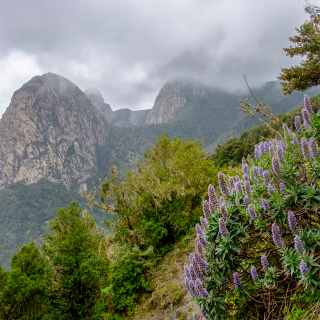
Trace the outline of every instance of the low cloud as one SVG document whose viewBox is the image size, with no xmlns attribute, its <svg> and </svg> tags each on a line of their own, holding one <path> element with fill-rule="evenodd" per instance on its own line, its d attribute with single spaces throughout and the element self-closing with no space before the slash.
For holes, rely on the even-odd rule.
<svg viewBox="0 0 320 320">
<path fill-rule="evenodd" d="M 287 37 L 295 35 L 295 28 L 301 25 L 308 17 L 303 11 L 304 2 L 288 0 L 227 0 L 223 1 L 211 0 L 118 0 L 93 0 L 89 2 L 72 0 L 66 1 L 17 0 L 3 2 L 0 15 L 0 113 L 4 112 L 14 91 L 33 76 L 48 72 L 54 72 L 67 78 L 84 90 L 90 87 L 95 87 L 101 91 L 105 99 L 113 109 L 130 108 L 134 110 L 152 107 L 155 98 L 160 89 L 167 80 L 178 77 L 193 78 L 213 86 L 219 86 L 228 90 L 244 89 L 242 74 L 246 74 L 251 85 L 258 85 L 266 81 L 274 80 L 282 68 L 297 64 L 300 60 L 287 58 L 282 48 L 291 45 Z"/>
</svg>

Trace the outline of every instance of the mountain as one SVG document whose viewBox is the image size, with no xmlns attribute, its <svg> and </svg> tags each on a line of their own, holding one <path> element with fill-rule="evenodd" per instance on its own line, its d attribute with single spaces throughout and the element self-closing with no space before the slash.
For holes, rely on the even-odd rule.
<svg viewBox="0 0 320 320">
<path fill-rule="evenodd" d="M 116 115 L 111 108 L 111 107 L 107 102 L 106 104 L 99 90 L 92 88 L 93 89 L 88 89 L 84 92 L 86 96 L 87 96 L 94 106 L 98 108 L 100 112 L 104 115 L 107 121 L 110 122 L 114 117 L 115 119 Z"/>
<path fill-rule="evenodd" d="M 140 125 L 144 124 L 151 109 L 143 110 L 133 111 L 127 108 L 123 109 L 119 109 L 114 112 L 116 116 L 112 119 L 111 124 L 113 124 L 120 127 L 124 127 Z"/>
<path fill-rule="evenodd" d="M 109 134 L 109 129 L 107 123 L 101 114 L 79 88 L 68 80 L 56 74 L 48 73 L 42 76 L 37 76 L 33 78 L 14 93 L 9 106 L 3 116 L 0 125 L 0 186 L 2 187 L 8 184 L 21 181 L 27 184 L 32 184 L 44 178 L 54 182 L 62 182 L 68 189 L 74 183 L 85 189 L 85 180 L 97 171 L 96 145 L 102 144 Z"/>
<path fill-rule="evenodd" d="M 208 98 L 208 94 L 206 88 L 199 83 L 193 81 L 175 80 L 166 83 L 157 96 L 153 107 L 146 120 L 145 124 L 157 124 L 167 122 L 176 116 L 180 110 L 182 108 L 186 105 L 187 101 L 194 98 Z"/>
</svg>

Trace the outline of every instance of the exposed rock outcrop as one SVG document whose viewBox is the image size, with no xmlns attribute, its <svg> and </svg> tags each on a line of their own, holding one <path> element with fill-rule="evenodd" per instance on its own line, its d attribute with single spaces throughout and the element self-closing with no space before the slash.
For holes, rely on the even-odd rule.
<svg viewBox="0 0 320 320">
<path fill-rule="evenodd" d="M 121 109 L 117 110 L 114 112 L 116 116 L 116 117 L 112 119 L 111 123 L 115 125 L 120 127 L 124 127 L 140 125 L 144 124 L 148 115 L 151 110 L 152 109 L 143 110 L 133 111 L 127 108 L 125 109 Z"/>
<path fill-rule="evenodd" d="M 0 125 L 0 187 L 10 183 L 22 181 L 27 184 L 32 184 L 43 178 L 56 182 L 62 182 L 68 189 L 73 183 L 85 189 L 84 183 L 86 179 L 97 171 L 97 163 L 95 146 L 103 143 L 108 136 L 108 124 L 102 115 L 79 88 L 67 79 L 55 74 L 48 73 L 33 78 L 14 93 L 10 104 L 2 118 Z"/>
<path fill-rule="evenodd" d="M 190 81 L 175 80 L 166 83 L 157 96 L 153 107 L 147 117 L 146 122 L 147 124 L 151 124 L 162 123 L 167 122 L 176 116 L 180 110 L 186 103 L 188 99 L 196 98 L 208 98 L 208 94 L 204 86 L 198 83 Z"/>
<path fill-rule="evenodd" d="M 109 123 L 112 119 L 116 117 L 116 115 L 111 108 L 110 104 L 106 103 L 105 102 L 99 90 L 95 89 L 88 89 L 84 92 L 86 96 L 87 96 L 94 106 L 96 106 L 105 117 Z"/>
</svg>

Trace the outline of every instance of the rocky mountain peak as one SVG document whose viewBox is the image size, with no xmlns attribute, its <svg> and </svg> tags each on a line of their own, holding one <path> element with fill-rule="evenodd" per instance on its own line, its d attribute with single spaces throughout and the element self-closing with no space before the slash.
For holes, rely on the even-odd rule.
<svg viewBox="0 0 320 320">
<path fill-rule="evenodd" d="M 88 89 L 84 92 L 86 96 L 87 96 L 94 106 L 96 106 L 105 117 L 108 122 L 111 122 L 112 119 L 116 117 L 116 115 L 111 108 L 110 104 L 106 103 L 105 102 L 99 90 L 94 88 L 90 88 L 92 89 Z"/>
<path fill-rule="evenodd" d="M 86 179 L 97 171 L 96 145 L 102 144 L 109 135 L 107 122 L 82 91 L 70 81 L 58 75 L 50 73 L 33 78 L 14 93 L 9 106 L 3 116 L 0 125 L 0 187 L 10 183 L 22 181 L 29 185 L 43 178 L 56 182 L 61 182 L 69 188 L 72 184 L 83 185 Z"/>
<path fill-rule="evenodd" d="M 178 80 L 174 80 L 166 83 L 157 96 L 154 105 L 152 109 L 148 115 L 146 121 L 147 124 L 151 124 L 162 123 L 167 122 L 173 118 L 177 115 L 181 108 L 183 108 L 188 100 L 195 98 L 208 98 L 208 94 L 205 87 L 201 84 L 193 81 Z"/>
</svg>

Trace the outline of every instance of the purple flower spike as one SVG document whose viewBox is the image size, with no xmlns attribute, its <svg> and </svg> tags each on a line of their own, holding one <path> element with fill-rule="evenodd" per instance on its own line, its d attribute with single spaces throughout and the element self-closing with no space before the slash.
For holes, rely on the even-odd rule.
<svg viewBox="0 0 320 320">
<path fill-rule="evenodd" d="M 308 126 L 311 122 L 310 114 L 308 110 L 305 108 L 303 109 L 302 110 L 302 114 L 304 121 L 304 125 L 306 129 Z"/>
<path fill-rule="evenodd" d="M 198 279 L 196 279 L 195 284 L 198 291 L 202 297 L 208 297 L 209 295 L 207 291 L 203 286 L 201 281 L 198 277 Z"/>
<path fill-rule="evenodd" d="M 225 237 L 227 237 L 228 233 L 227 227 L 226 226 L 226 222 L 224 218 L 220 218 L 219 221 L 219 231 L 220 235 L 224 238 Z"/>
<path fill-rule="evenodd" d="M 253 220 L 257 218 L 257 215 L 252 204 L 249 204 L 248 207 L 248 211 L 251 218 Z"/>
<path fill-rule="evenodd" d="M 207 242 L 205 238 L 205 236 L 201 235 L 197 235 L 197 238 L 199 242 L 203 248 L 206 248 L 208 243 Z"/>
<path fill-rule="evenodd" d="M 274 145 L 272 144 L 270 144 L 269 149 L 269 153 L 271 157 L 274 157 L 275 156 L 275 152 Z"/>
<path fill-rule="evenodd" d="M 262 254 L 264 255 L 261 255 L 261 261 L 263 269 L 266 270 L 269 268 L 269 265 L 266 254 Z"/>
<path fill-rule="evenodd" d="M 303 260 L 301 260 L 300 266 L 300 270 L 301 274 L 305 277 L 308 275 L 309 271 L 308 267 L 305 261 Z"/>
<path fill-rule="evenodd" d="M 278 176 L 282 175 L 282 169 L 281 169 L 279 160 L 275 157 L 273 157 L 272 160 L 272 164 L 273 172 Z"/>
<path fill-rule="evenodd" d="M 224 197 L 225 197 L 229 196 L 230 192 L 230 191 L 227 185 L 225 175 L 220 171 L 218 174 L 218 179 L 221 192 Z"/>
<path fill-rule="evenodd" d="M 212 215 L 209 208 L 209 202 L 206 200 L 204 200 L 203 203 L 203 208 L 204 216 L 205 216 L 208 221 L 209 219 Z"/>
<path fill-rule="evenodd" d="M 197 234 L 201 235 L 205 234 L 204 233 L 199 223 L 197 223 L 195 227 L 196 231 Z"/>
<path fill-rule="evenodd" d="M 297 138 L 295 134 L 293 134 L 293 140 L 292 141 L 293 145 L 298 145 L 299 143 Z"/>
<path fill-rule="evenodd" d="M 268 186 L 270 183 L 270 173 L 268 171 L 264 171 L 263 174 L 263 178 L 265 186 Z"/>
<path fill-rule="evenodd" d="M 254 179 L 256 186 L 259 182 L 257 178 L 255 176 L 254 178 Z"/>
<path fill-rule="evenodd" d="M 258 275 L 257 270 L 255 266 L 252 266 L 251 270 L 251 274 L 254 281 L 258 279 L 259 278 Z"/>
<path fill-rule="evenodd" d="M 237 198 L 235 198 L 235 202 L 236 206 L 239 206 L 240 202 L 239 204 L 239 199 Z"/>
<path fill-rule="evenodd" d="M 203 218 L 205 217 L 200 217 L 200 223 L 202 227 L 202 230 L 206 231 L 207 227 L 208 227 L 208 223 L 207 219 Z"/>
<path fill-rule="evenodd" d="M 209 269 L 209 265 L 199 254 L 195 254 L 195 258 L 197 263 L 201 269 L 205 270 L 207 272 Z"/>
<path fill-rule="evenodd" d="M 285 189 L 285 184 L 282 182 L 281 181 L 279 185 L 280 191 L 283 191 L 284 187 Z"/>
<path fill-rule="evenodd" d="M 247 196 L 250 196 L 251 190 L 250 182 L 249 181 L 245 181 L 244 185 L 245 189 L 245 192 Z"/>
<path fill-rule="evenodd" d="M 307 109 L 310 114 L 313 114 L 314 112 L 312 108 L 312 106 L 309 98 L 305 93 L 304 100 L 304 105 L 306 109 Z"/>
<path fill-rule="evenodd" d="M 288 221 L 289 227 L 290 229 L 293 234 L 297 233 L 299 230 L 296 219 L 294 212 L 290 211 L 288 211 Z"/>
<path fill-rule="evenodd" d="M 244 181 L 249 181 L 249 178 L 247 174 L 244 174 L 243 177 Z"/>
<path fill-rule="evenodd" d="M 249 199 L 248 196 L 245 196 L 243 199 L 244 203 L 247 205 L 249 203 Z"/>
<path fill-rule="evenodd" d="M 257 167 L 253 167 L 253 175 L 256 176 L 257 176 L 258 172 L 258 168 Z"/>
<path fill-rule="evenodd" d="M 197 276 L 193 265 L 191 264 L 189 267 L 189 271 L 191 279 L 191 280 L 195 281 L 197 278 Z"/>
<path fill-rule="evenodd" d="M 198 254 L 202 256 L 204 255 L 204 248 L 201 244 L 197 238 L 195 240 L 195 249 Z"/>
<path fill-rule="evenodd" d="M 295 126 L 298 133 L 302 128 L 301 120 L 300 116 L 295 116 Z"/>
<path fill-rule="evenodd" d="M 235 185 L 236 192 L 239 194 L 242 193 L 242 186 L 240 181 L 238 182 L 236 182 Z"/>
<path fill-rule="evenodd" d="M 309 149 L 312 157 L 316 157 L 318 154 L 318 146 L 316 141 L 314 137 L 311 137 L 309 140 Z"/>
<path fill-rule="evenodd" d="M 242 165 L 242 170 L 244 174 L 248 174 L 248 163 L 247 165 L 246 163 Z"/>
<path fill-rule="evenodd" d="M 306 160 L 310 158 L 309 148 L 309 144 L 307 139 L 304 136 L 301 140 L 301 147 L 304 159 Z"/>
<path fill-rule="evenodd" d="M 291 131 L 289 129 L 287 124 L 285 123 L 283 124 L 284 134 L 284 138 L 287 138 L 287 136 L 290 137 L 291 135 Z"/>
<path fill-rule="evenodd" d="M 270 196 L 275 193 L 275 190 L 271 184 L 269 184 L 268 187 L 268 193 Z"/>
<path fill-rule="evenodd" d="M 185 287 L 186 287 L 188 292 L 192 295 L 192 293 L 189 286 L 189 279 L 187 278 L 185 278 Z"/>
<path fill-rule="evenodd" d="M 278 158 L 280 162 L 284 162 L 285 160 L 284 153 L 284 149 L 283 145 L 279 144 L 277 147 L 277 150 L 276 150 Z"/>
<path fill-rule="evenodd" d="M 262 177 L 263 175 L 263 168 L 261 167 L 258 168 L 258 173 L 259 177 Z"/>
<path fill-rule="evenodd" d="M 236 175 L 236 181 L 239 182 L 241 181 L 240 177 L 238 176 L 240 175 Z"/>
<path fill-rule="evenodd" d="M 229 177 L 229 183 L 230 189 L 235 189 L 235 184 L 234 179 L 231 175 L 231 177 Z"/>
<path fill-rule="evenodd" d="M 225 204 L 223 202 L 220 206 L 221 214 L 223 218 L 227 218 L 229 215 Z"/>
<path fill-rule="evenodd" d="M 210 184 L 208 188 L 209 201 L 210 207 L 209 205 L 210 213 L 213 214 L 213 212 L 216 208 L 218 204 L 218 200 L 214 187 Z"/>
<path fill-rule="evenodd" d="M 281 247 L 283 245 L 283 241 L 281 235 L 280 229 L 279 226 L 277 226 L 274 222 L 272 225 L 272 234 L 274 243 L 277 247 Z"/>
<path fill-rule="evenodd" d="M 300 237 L 296 235 L 294 239 L 295 245 L 295 250 L 300 253 L 303 253 L 304 249 L 302 242 Z"/>
<path fill-rule="evenodd" d="M 190 293 L 192 296 L 196 296 L 198 295 L 198 291 L 193 280 L 189 280 L 189 284 L 188 282 L 189 285 Z"/>
<path fill-rule="evenodd" d="M 197 262 L 194 256 L 192 258 L 192 264 L 194 268 L 195 272 L 197 276 L 197 278 L 203 278 L 204 274 Z"/>
<path fill-rule="evenodd" d="M 234 284 L 236 288 L 240 287 L 241 286 L 241 282 L 239 277 L 239 273 L 238 272 L 234 272 L 236 273 L 233 273 Z"/>
<path fill-rule="evenodd" d="M 260 143 L 259 148 L 259 153 L 261 157 L 264 153 L 264 144 L 262 143 Z"/>
<path fill-rule="evenodd" d="M 224 204 L 225 206 L 225 201 L 224 197 L 221 196 L 219 199 L 220 204 Z"/>
<path fill-rule="evenodd" d="M 269 204 L 268 204 L 267 200 L 263 199 L 262 200 L 262 204 L 264 208 L 265 211 L 267 212 L 270 208 Z"/>
</svg>

